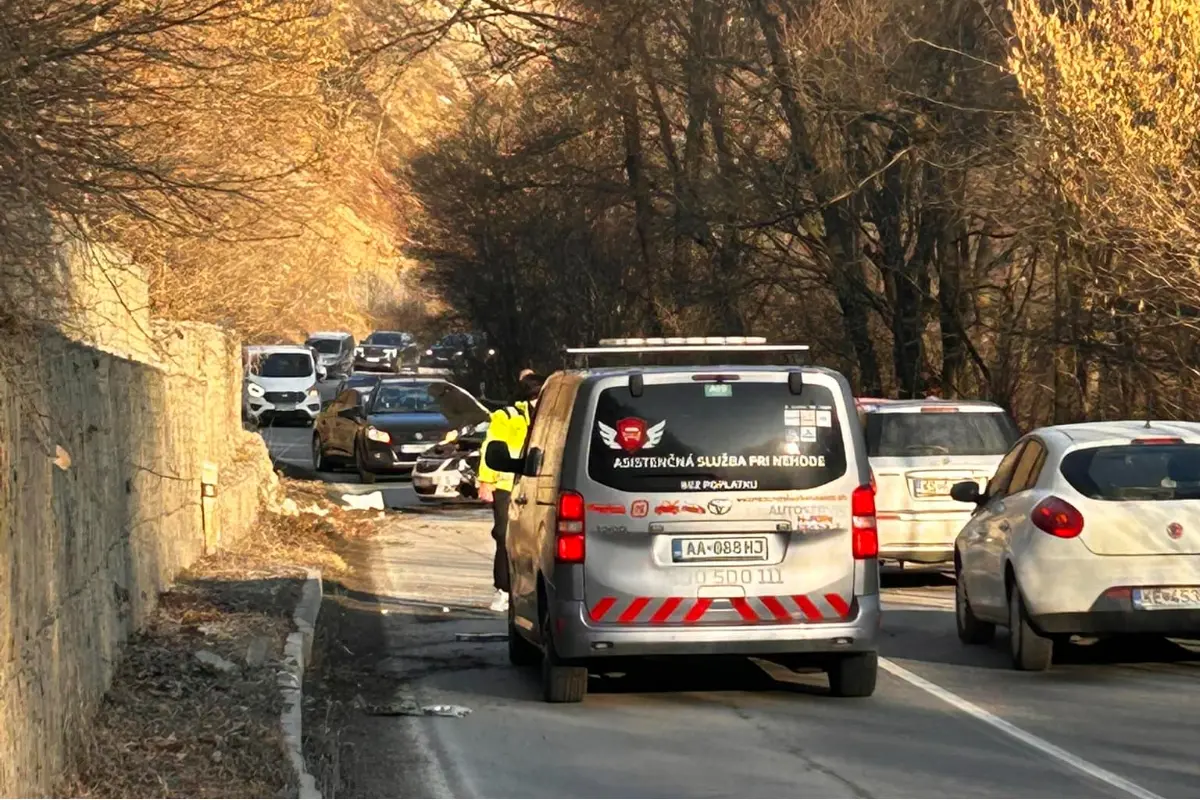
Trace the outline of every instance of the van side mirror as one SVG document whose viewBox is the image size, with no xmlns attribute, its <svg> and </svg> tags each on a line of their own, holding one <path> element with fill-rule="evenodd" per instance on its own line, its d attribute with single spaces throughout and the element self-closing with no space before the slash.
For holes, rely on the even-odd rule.
<svg viewBox="0 0 1200 800">
<path fill-rule="evenodd" d="M 500 441 L 494 441 L 489 443 L 484 454 L 485 462 L 489 468 L 498 472 L 518 474 L 522 472 L 523 459 L 512 457 L 507 444 Z"/>
<path fill-rule="evenodd" d="M 322 365 L 318 364 L 316 367 L 316 372 L 318 379 L 323 381 L 327 379 L 328 375 L 327 369 Z"/>
<path fill-rule="evenodd" d="M 985 498 L 975 481 L 963 481 L 953 485 L 950 492 L 952 499 L 958 502 L 978 505 L 982 503 Z"/>
</svg>

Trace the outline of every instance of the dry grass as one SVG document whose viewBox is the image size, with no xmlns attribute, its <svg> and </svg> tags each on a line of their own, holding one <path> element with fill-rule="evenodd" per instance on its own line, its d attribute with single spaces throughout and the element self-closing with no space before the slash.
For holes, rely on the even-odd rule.
<svg viewBox="0 0 1200 800">
<path fill-rule="evenodd" d="M 98 797 L 295 797 L 296 779 L 285 758 L 280 727 L 281 700 L 275 677 L 305 574 L 303 567 L 318 567 L 331 578 L 347 574 L 348 567 L 336 550 L 348 542 L 372 534 L 376 515 L 341 510 L 300 483 L 285 482 L 285 491 L 300 508 L 321 507 L 327 516 L 265 513 L 257 531 L 228 552 L 203 559 L 181 576 L 175 588 L 161 596 L 159 607 L 145 630 L 129 642 L 111 688 L 100 707 L 92 729 L 76 747 L 73 762 L 60 787 L 59 796 Z M 228 674 L 208 667 L 195 658 L 199 650 L 209 650 L 238 666 Z"/>
</svg>

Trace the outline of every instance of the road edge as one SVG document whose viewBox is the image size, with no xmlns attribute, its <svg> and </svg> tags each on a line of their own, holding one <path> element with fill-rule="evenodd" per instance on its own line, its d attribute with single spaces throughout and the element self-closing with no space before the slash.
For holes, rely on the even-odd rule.
<svg viewBox="0 0 1200 800">
<path fill-rule="evenodd" d="M 323 594 L 322 576 L 319 570 L 308 569 L 300 598 L 293 615 L 294 631 L 288 635 L 284 652 L 283 665 L 278 675 L 278 682 L 283 700 L 283 708 L 280 721 L 283 734 L 284 750 L 299 780 L 298 797 L 302 800 L 319 800 L 322 796 L 316 785 L 316 780 L 306 769 L 303 752 L 303 678 L 306 667 L 311 660 L 315 628 L 320 611 Z"/>
</svg>

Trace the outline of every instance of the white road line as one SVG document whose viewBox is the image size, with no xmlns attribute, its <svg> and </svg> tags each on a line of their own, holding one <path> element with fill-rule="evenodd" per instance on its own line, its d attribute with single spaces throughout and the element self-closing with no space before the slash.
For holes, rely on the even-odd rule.
<svg viewBox="0 0 1200 800">
<path fill-rule="evenodd" d="M 885 658 L 879 658 L 879 664 L 885 671 L 934 696 L 957 709 L 988 725 L 1092 778 L 1137 798 L 1156 798 L 1160 797 L 1139 785 L 1065 750 L 1018 727 L 953 693 L 923 678 Z"/>
</svg>

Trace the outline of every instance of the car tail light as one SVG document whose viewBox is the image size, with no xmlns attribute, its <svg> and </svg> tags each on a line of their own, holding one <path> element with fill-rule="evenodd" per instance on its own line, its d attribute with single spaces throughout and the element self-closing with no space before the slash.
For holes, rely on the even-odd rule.
<svg viewBox="0 0 1200 800">
<path fill-rule="evenodd" d="M 585 554 L 585 505 L 583 496 L 575 492 L 564 491 L 559 494 L 557 517 L 556 556 L 559 563 L 583 563 Z"/>
<path fill-rule="evenodd" d="M 959 409 L 953 406 L 924 406 L 920 408 L 920 413 L 957 413 Z"/>
<path fill-rule="evenodd" d="M 1178 437 L 1147 437 L 1145 438 L 1136 438 L 1132 440 L 1132 444 L 1139 445 L 1172 445 L 1183 444 L 1183 439 Z"/>
<path fill-rule="evenodd" d="M 876 524 L 875 493 L 873 487 L 865 486 L 854 489 L 851 497 L 852 513 L 852 551 L 854 559 L 869 559 L 878 557 L 878 536 Z"/>
<path fill-rule="evenodd" d="M 1047 533 L 1060 538 L 1073 538 L 1079 536 L 1084 526 L 1084 520 L 1081 513 L 1073 506 L 1060 498 L 1051 496 L 1038 503 L 1031 512 L 1031 520 L 1036 527 Z"/>
</svg>

